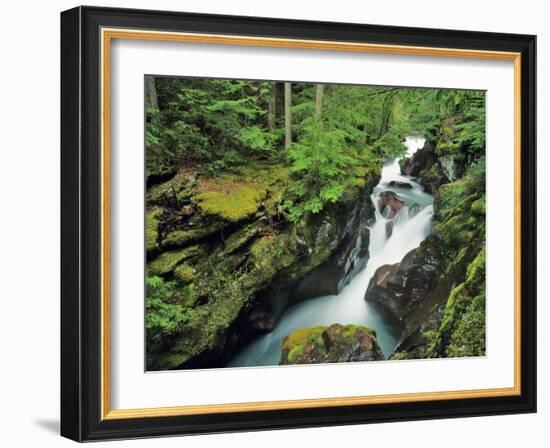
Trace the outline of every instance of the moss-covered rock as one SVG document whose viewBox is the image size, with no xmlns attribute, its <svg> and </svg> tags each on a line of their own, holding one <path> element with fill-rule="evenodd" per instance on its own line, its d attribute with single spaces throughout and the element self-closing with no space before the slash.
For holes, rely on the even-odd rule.
<svg viewBox="0 0 550 448">
<path fill-rule="evenodd" d="M 482 197 L 472 202 L 471 207 L 471 211 L 475 214 L 479 216 L 484 216 L 486 212 L 486 202 L 485 195 L 482 196 Z"/>
<path fill-rule="evenodd" d="M 323 326 L 298 329 L 281 340 L 281 355 L 280 364 L 305 364 L 328 363 L 383 360 L 384 358 L 376 339 L 375 331 L 367 327 L 362 326 L 334 324 L 328 327 Z"/>
<path fill-rule="evenodd" d="M 465 281 L 452 290 L 447 301 L 439 330 L 434 341 L 431 354 L 436 355 L 443 353 L 447 357 L 481 356 L 485 355 L 485 269 L 485 248 L 482 248 L 467 269 Z"/>
<path fill-rule="evenodd" d="M 260 200 L 264 197 L 265 192 L 250 186 L 241 186 L 228 193 L 215 191 L 210 191 L 198 194 L 194 198 L 194 200 L 204 215 L 214 215 L 230 222 L 237 222 L 250 217 L 255 214 L 258 210 Z"/>
<path fill-rule="evenodd" d="M 162 246 L 166 248 L 182 247 L 198 241 L 215 233 L 220 231 L 225 225 L 221 222 L 214 222 L 210 223 L 206 223 L 192 228 L 175 230 L 167 234 L 162 240 Z"/>
<path fill-rule="evenodd" d="M 368 231 L 364 243 L 360 243 L 367 218 L 372 211 L 369 193 L 378 178 L 369 175 L 365 189 L 350 188 L 337 203 L 328 205 L 320 214 L 305 214 L 297 224 L 289 223 L 281 206 L 284 197 L 285 171 L 280 165 L 255 166 L 251 164 L 225 171 L 213 177 L 202 174 L 195 176 L 191 193 L 176 182 L 155 189 L 151 194 L 166 212 L 159 226 L 162 235 L 158 258 L 148 257 L 148 271 L 165 277 L 177 290 L 185 319 L 166 343 L 148 358 L 148 370 L 197 367 L 222 367 L 241 339 L 257 332 L 271 329 L 283 311 L 291 304 L 306 297 L 294 293 L 302 280 L 322 265 L 334 263 L 338 268 L 332 278 L 335 285 L 352 269 L 360 269 L 366 256 L 364 247 L 368 247 Z M 194 255 L 187 253 L 191 248 L 198 248 Z M 209 227 L 212 222 L 224 228 Z M 187 195 L 178 199 L 180 190 Z"/>
<path fill-rule="evenodd" d="M 151 204 L 158 205 L 176 207 L 176 208 L 184 202 L 189 200 L 193 193 L 193 189 L 196 184 L 196 176 L 194 170 L 189 168 L 183 168 L 173 177 L 167 181 L 154 186 L 147 191 L 146 196 L 146 200 L 147 204 Z"/>
<path fill-rule="evenodd" d="M 176 267 L 174 271 L 174 277 L 178 280 L 183 284 L 187 284 L 193 281 L 195 274 L 195 270 L 189 265 L 184 263 Z"/>
<path fill-rule="evenodd" d="M 263 227 L 258 223 L 256 222 L 241 228 L 237 231 L 233 233 L 225 240 L 223 248 L 223 252 L 225 255 L 229 255 L 240 249 L 247 244 L 252 240 L 259 234 Z"/>
<path fill-rule="evenodd" d="M 177 265 L 186 260 L 201 255 L 202 249 L 198 244 L 184 249 L 164 252 L 158 256 L 155 260 L 148 264 L 148 270 L 151 275 L 165 275 L 171 273 Z"/>
<path fill-rule="evenodd" d="M 455 182 L 442 182 L 435 195 L 433 232 L 416 251 L 416 259 L 423 264 L 430 264 L 430 249 L 436 249 L 438 261 L 431 272 L 432 279 L 422 288 L 409 286 L 408 279 L 412 276 L 407 268 L 394 273 L 395 281 L 386 280 L 386 289 L 376 286 L 387 295 L 398 298 L 394 302 L 408 304 L 401 317 L 404 324 L 403 332 L 390 359 L 408 359 L 432 357 L 479 356 L 485 354 L 485 198 L 484 179 L 485 174 L 483 158 L 471 163 L 464 173 Z M 429 160 L 433 167 L 437 162 L 424 154 L 424 160 Z M 416 296 L 423 300 L 412 300 Z M 419 172 L 424 168 L 416 166 Z M 403 280 L 402 287 L 398 280 Z"/>
<path fill-rule="evenodd" d="M 147 211 L 146 214 L 145 236 L 146 242 L 146 249 L 148 253 L 155 251 L 158 247 L 158 234 L 159 218 L 163 211 L 161 208 L 156 207 L 152 209 Z"/>
<path fill-rule="evenodd" d="M 274 235 L 276 234 L 262 237 L 256 240 L 249 249 L 249 266 L 253 268 L 243 276 L 242 280 L 243 288 L 254 291 L 258 290 L 274 278 L 276 274 L 292 265 L 296 262 L 298 253 L 295 242 L 290 234 Z"/>
</svg>

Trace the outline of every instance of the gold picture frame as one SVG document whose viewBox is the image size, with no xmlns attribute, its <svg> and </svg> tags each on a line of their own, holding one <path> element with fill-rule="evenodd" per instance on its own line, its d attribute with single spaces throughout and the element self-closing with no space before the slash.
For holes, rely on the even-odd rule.
<svg viewBox="0 0 550 448">
<path fill-rule="evenodd" d="M 297 37 L 277 37 L 275 31 L 263 36 L 249 35 L 243 31 L 242 35 L 224 33 L 214 18 L 211 26 L 218 32 L 172 31 L 167 21 L 178 19 L 178 13 L 145 13 L 146 21 L 157 24 L 166 19 L 166 29 L 148 29 L 144 26 L 129 26 L 132 22 L 131 14 L 125 12 L 81 7 L 64 13 L 66 33 L 85 33 L 75 24 L 82 21 L 91 21 L 98 52 L 94 57 L 98 64 L 99 82 L 98 96 L 100 117 L 99 130 L 99 248 L 98 271 L 100 275 L 99 296 L 98 348 L 99 352 L 97 385 L 99 389 L 98 403 L 88 410 L 86 418 L 100 426 L 121 421 L 121 429 L 94 434 L 95 429 L 88 425 L 88 435 L 82 433 L 82 420 L 77 423 L 65 416 L 65 435 L 80 440 L 133 436 L 127 428 L 128 422 L 169 418 L 181 419 L 202 416 L 255 413 L 326 408 L 328 413 L 343 408 L 404 403 L 448 402 L 451 407 L 453 401 L 479 399 L 504 399 L 533 401 L 532 390 L 524 387 L 527 380 L 532 381 L 532 370 L 525 376 L 525 363 L 533 362 L 531 353 L 526 361 L 523 321 L 533 318 L 525 315 L 525 298 L 521 296 L 526 274 L 521 272 L 525 257 L 532 258 L 532 251 L 525 252 L 525 243 L 522 239 L 522 217 L 531 210 L 531 205 L 525 203 L 525 184 L 531 180 L 525 178 L 525 154 L 534 150 L 529 138 L 521 133 L 531 125 L 532 117 L 524 112 L 532 107 L 532 102 L 526 103 L 526 89 L 533 75 L 529 67 L 533 57 L 530 38 L 512 35 L 502 40 L 504 49 L 491 49 L 489 36 L 475 36 L 479 48 L 457 47 L 451 46 L 450 41 L 457 45 L 466 37 L 449 31 L 445 37 L 430 34 L 430 30 L 424 30 L 425 35 L 433 39 L 434 45 L 397 43 L 387 36 L 385 43 L 367 41 L 363 42 Z M 131 409 L 112 409 L 111 404 L 110 284 L 111 208 L 110 198 L 111 180 L 111 45 L 116 39 L 192 43 L 249 47 L 263 47 L 438 57 L 512 61 L 514 66 L 514 158 L 515 162 L 514 195 L 514 387 L 454 391 L 289 400 Z M 146 434 L 163 433 L 153 421 Z M 195 17 L 186 17 L 181 20 L 184 29 Z M 80 64 L 72 55 L 68 64 Z M 323 24 L 328 30 L 339 25 Z M 270 22 L 274 29 L 284 24 Z M 199 423 L 194 429 L 186 432 L 201 431 Z M 67 70 L 66 76 L 73 76 L 75 72 Z M 110 19 L 102 20 L 106 10 Z M 79 362 L 71 357 L 67 364 Z M 79 406 L 86 406 L 79 400 Z M 82 50 L 78 47 L 75 54 Z"/>
</svg>

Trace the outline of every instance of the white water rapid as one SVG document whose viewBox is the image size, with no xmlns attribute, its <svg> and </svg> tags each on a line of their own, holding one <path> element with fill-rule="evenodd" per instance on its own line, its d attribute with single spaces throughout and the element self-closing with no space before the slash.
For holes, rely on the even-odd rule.
<svg viewBox="0 0 550 448">
<path fill-rule="evenodd" d="M 255 339 L 234 355 L 227 367 L 239 367 L 277 365 L 280 357 L 280 342 L 282 338 L 299 328 L 327 325 L 334 323 L 364 325 L 377 330 L 377 339 L 386 357 L 391 353 L 397 342 L 400 332 L 398 324 L 383 310 L 375 304 L 368 303 L 363 299 L 366 289 L 377 268 L 385 264 L 392 264 L 400 261 L 406 253 L 417 247 L 431 232 L 433 213 L 433 197 L 423 191 L 422 186 L 409 177 L 400 173 L 399 159 L 393 159 L 383 166 L 380 183 L 374 188 L 371 196 L 376 212 L 375 221 L 370 229 L 369 258 L 367 265 L 336 295 L 324 296 L 300 302 L 287 309 L 274 330 Z M 388 191 L 396 193 L 405 204 L 394 217 L 392 231 L 388 238 L 387 224 L 390 220 L 385 217 L 378 205 L 379 194 Z M 408 158 L 425 143 L 423 138 L 408 137 L 405 141 Z M 392 181 L 405 182 L 411 185 L 411 189 L 391 187 L 387 185 Z"/>
</svg>

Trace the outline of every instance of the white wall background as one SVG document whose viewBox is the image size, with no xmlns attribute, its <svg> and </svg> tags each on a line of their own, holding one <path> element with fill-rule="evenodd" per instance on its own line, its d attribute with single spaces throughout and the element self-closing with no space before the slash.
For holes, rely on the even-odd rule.
<svg viewBox="0 0 550 448">
<path fill-rule="evenodd" d="M 4 446 L 69 446 L 72 442 L 58 437 L 59 391 L 59 43 L 59 11 L 78 5 L 73 1 L 58 0 L 49 2 L 25 1 L 4 3 L 2 8 L 0 85 L 2 89 L 0 109 L 0 195 L 2 206 L 0 225 L 1 276 L 0 339 L 0 443 Z M 456 447 L 489 445 L 501 448 L 521 446 L 544 447 L 550 438 L 550 393 L 547 386 L 548 356 L 544 357 L 544 345 L 550 346 L 550 332 L 543 328 L 542 321 L 549 322 L 550 316 L 543 299 L 548 293 L 550 272 L 544 252 L 550 249 L 550 239 L 543 230 L 550 222 L 550 205 L 545 195 L 550 188 L 550 178 L 543 178 L 543 168 L 550 158 L 544 151 L 545 125 L 550 119 L 550 96 L 545 82 L 550 56 L 546 39 L 550 37 L 549 13 L 544 2 L 535 0 L 487 2 L 476 0 L 443 3 L 439 0 L 394 0 L 390 2 L 363 2 L 351 0 L 332 2 L 284 0 L 265 2 L 254 0 L 171 0 L 91 1 L 85 3 L 96 5 L 289 18 L 538 34 L 538 41 L 539 255 L 539 412 L 535 415 L 492 417 L 248 433 L 120 442 L 95 446 L 165 447 L 174 446 L 203 447 L 221 445 L 227 448 L 249 446 L 275 447 L 311 444 L 321 447 L 352 443 L 362 446 Z"/>
</svg>

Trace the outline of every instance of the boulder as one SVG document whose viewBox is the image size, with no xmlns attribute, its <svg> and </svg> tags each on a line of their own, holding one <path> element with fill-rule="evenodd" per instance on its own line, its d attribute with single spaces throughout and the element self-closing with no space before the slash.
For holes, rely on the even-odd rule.
<svg viewBox="0 0 550 448">
<path fill-rule="evenodd" d="M 412 184 L 411 184 L 408 182 L 392 180 L 388 184 L 389 187 L 395 188 L 408 189 L 412 189 Z"/>
<path fill-rule="evenodd" d="M 376 361 L 385 359 L 377 341 L 375 331 L 367 327 L 362 326 L 334 324 L 328 327 L 301 328 L 281 339 L 281 354 L 280 365 L 297 364 L 310 364 L 367 361 Z"/>
<path fill-rule="evenodd" d="M 391 191 L 385 191 L 380 193 L 378 199 L 378 204 L 379 208 L 384 215 L 389 219 L 394 219 L 397 214 L 406 203 L 395 193 Z"/>
<path fill-rule="evenodd" d="M 410 158 L 404 159 L 400 161 L 401 171 L 404 175 L 411 176 L 424 186 L 424 190 L 429 193 L 435 193 L 441 185 L 449 181 L 448 177 L 443 169 L 436 153 L 434 141 L 430 140 L 426 140 L 424 146 L 420 149 Z"/>
<path fill-rule="evenodd" d="M 403 322 L 420 304 L 434 287 L 436 278 L 437 269 L 441 261 L 436 244 L 431 244 L 432 238 L 428 237 L 419 248 L 414 249 L 405 255 L 401 262 L 391 265 L 383 265 L 378 268 L 370 282 L 365 295 L 365 300 L 379 304 L 388 310 L 398 319 Z"/>
<path fill-rule="evenodd" d="M 420 149 L 410 158 L 404 159 L 400 161 L 401 171 L 404 175 L 416 177 L 421 177 L 422 172 L 430 168 L 433 164 L 437 162 L 437 158 L 435 154 L 433 142 L 426 140 L 424 146 Z"/>
</svg>

